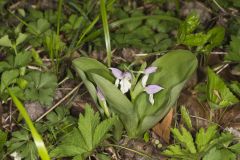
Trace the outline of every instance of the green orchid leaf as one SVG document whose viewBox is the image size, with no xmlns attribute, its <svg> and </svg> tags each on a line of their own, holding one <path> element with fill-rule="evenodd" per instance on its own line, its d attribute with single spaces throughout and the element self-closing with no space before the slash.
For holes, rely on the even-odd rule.
<svg viewBox="0 0 240 160">
<path fill-rule="evenodd" d="M 152 65 L 158 68 L 157 72 L 150 74 L 147 84 L 154 84 L 159 85 L 165 89 L 155 94 L 154 95 L 155 102 L 153 106 L 149 103 L 148 96 L 144 91 L 136 98 L 135 102 L 134 107 L 138 114 L 140 120 L 139 125 L 139 134 L 143 134 L 147 130 L 151 128 L 167 114 L 170 109 L 174 104 L 178 98 L 182 89 L 187 81 L 192 75 L 196 69 L 197 65 L 197 60 L 195 56 L 191 52 L 183 50 L 176 50 L 168 53 L 156 60 Z M 138 84 L 138 86 L 142 84 Z"/>
<path fill-rule="evenodd" d="M 207 92 L 207 99 L 211 108 L 213 109 L 217 109 L 227 107 L 235 104 L 239 102 L 239 100 L 230 90 L 221 78 L 216 74 L 209 68 L 208 69 L 208 73 Z"/>
<path fill-rule="evenodd" d="M 78 58 L 73 61 L 73 66 L 78 70 L 80 70 L 87 73 L 95 73 L 100 75 L 113 82 L 114 80 L 113 76 L 110 73 L 108 68 L 104 65 L 96 60 L 91 58 L 81 57 L 82 58 Z"/>
<path fill-rule="evenodd" d="M 94 80 L 98 87 L 100 88 L 110 105 L 113 105 L 114 109 L 118 112 L 122 114 L 126 114 L 129 115 L 131 114 L 133 110 L 133 106 L 132 104 L 125 95 L 123 95 L 121 91 L 113 84 L 109 81 L 102 77 L 96 74 L 92 74 Z"/>
<path fill-rule="evenodd" d="M 134 135 L 136 131 L 136 129 L 133 129 L 137 127 L 137 116 L 135 112 L 133 110 L 133 105 L 128 99 L 125 95 L 122 94 L 122 93 L 116 86 L 106 79 L 98 75 L 93 73 L 92 75 L 93 79 L 96 84 L 100 89 L 103 93 L 108 103 L 110 108 L 119 115 L 120 118 L 124 123 L 126 129 L 130 135 Z M 133 130 L 134 130 L 134 132 L 130 131 Z"/>
<path fill-rule="evenodd" d="M 6 35 L 0 38 L 0 46 L 7 47 L 12 47 L 13 46 L 11 40 L 10 40 L 8 35 Z"/>
</svg>

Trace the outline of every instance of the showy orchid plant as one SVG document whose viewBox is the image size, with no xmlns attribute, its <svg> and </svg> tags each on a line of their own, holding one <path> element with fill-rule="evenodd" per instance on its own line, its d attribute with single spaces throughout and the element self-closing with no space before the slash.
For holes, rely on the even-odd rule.
<svg viewBox="0 0 240 160">
<path fill-rule="evenodd" d="M 108 68 L 103 64 L 94 59 L 83 57 L 74 60 L 73 64 L 97 106 L 98 106 L 100 111 L 103 111 L 108 118 L 113 114 L 118 115 L 127 132 L 130 137 L 137 137 L 143 135 L 147 130 L 151 128 L 163 118 L 174 105 L 186 81 L 191 77 L 197 66 L 197 59 L 191 52 L 183 50 L 175 50 L 177 51 L 172 51 L 159 58 L 146 68 L 146 63 L 142 64 L 139 71 L 134 71 L 130 70 L 122 71 L 117 68 Z"/>
</svg>

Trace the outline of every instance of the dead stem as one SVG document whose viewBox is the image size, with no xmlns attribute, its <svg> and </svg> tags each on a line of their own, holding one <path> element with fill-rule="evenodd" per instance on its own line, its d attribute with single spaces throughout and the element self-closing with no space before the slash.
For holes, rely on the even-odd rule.
<svg viewBox="0 0 240 160">
<path fill-rule="evenodd" d="M 76 91 L 80 88 L 79 87 L 84 83 L 82 82 L 74 88 L 71 90 L 73 91 L 71 91 L 64 97 L 53 106 L 47 110 L 44 114 L 37 119 L 36 122 L 40 121 L 40 120 L 53 110 L 57 107 L 64 101 L 69 97 Z"/>
</svg>

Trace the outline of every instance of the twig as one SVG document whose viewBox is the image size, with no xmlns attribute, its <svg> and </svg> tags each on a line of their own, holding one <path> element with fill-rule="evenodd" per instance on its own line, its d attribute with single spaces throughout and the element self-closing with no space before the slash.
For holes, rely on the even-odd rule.
<svg viewBox="0 0 240 160">
<path fill-rule="evenodd" d="M 73 91 L 71 91 L 64 97 L 53 106 L 48 110 L 41 116 L 36 120 L 36 122 L 40 121 L 40 120 L 53 110 L 58 106 L 70 96 L 77 90 L 78 90 L 78 88 L 84 83 L 82 82 L 74 88 L 71 90 Z"/>
<path fill-rule="evenodd" d="M 140 155 L 144 157 L 146 157 L 150 159 L 159 159 L 155 157 L 154 158 L 151 156 L 144 153 L 138 151 L 124 146 L 112 144 L 108 144 L 110 145 L 106 145 L 109 146 L 116 147 L 124 149 L 135 153 Z"/>
</svg>

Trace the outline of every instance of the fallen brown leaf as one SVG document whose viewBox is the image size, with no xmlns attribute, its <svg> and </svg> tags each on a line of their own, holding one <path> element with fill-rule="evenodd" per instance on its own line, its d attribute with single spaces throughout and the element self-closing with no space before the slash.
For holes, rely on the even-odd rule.
<svg viewBox="0 0 240 160">
<path fill-rule="evenodd" d="M 162 121 L 163 122 L 161 122 L 154 126 L 152 130 L 167 143 L 169 143 L 170 137 L 170 129 L 173 117 L 173 109 L 171 109 L 167 115 Z"/>
</svg>

